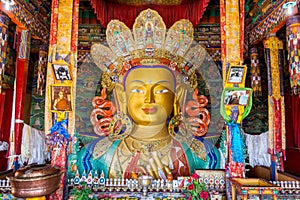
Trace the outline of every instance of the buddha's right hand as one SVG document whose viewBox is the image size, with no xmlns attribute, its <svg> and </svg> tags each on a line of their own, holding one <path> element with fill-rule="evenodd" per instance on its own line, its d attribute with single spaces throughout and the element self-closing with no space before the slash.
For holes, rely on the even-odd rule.
<svg viewBox="0 0 300 200">
<path fill-rule="evenodd" d="M 149 159 L 149 164 L 148 164 L 146 169 L 148 174 L 154 178 L 155 179 L 162 179 L 166 180 L 167 176 L 171 171 L 168 166 L 163 165 L 160 158 L 158 156 L 157 152 L 151 152 L 151 157 Z"/>
</svg>

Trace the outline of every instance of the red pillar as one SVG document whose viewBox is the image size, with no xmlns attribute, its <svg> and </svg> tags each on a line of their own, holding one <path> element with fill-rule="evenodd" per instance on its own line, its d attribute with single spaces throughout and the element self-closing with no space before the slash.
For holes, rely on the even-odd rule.
<svg viewBox="0 0 300 200">
<path fill-rule="evenodd" d="M 0 28 L 1 26 L 0 33 L 2 34 L 1 39 L 2 40 L 1 43 L 2 43 L 0 46 L 0 80 L 0 141 L 3 140 L 3 136 L 1 134 L 1 130 L 4 110 L 5 102 L 5 97 L 6 95 L 4 91 L 3 90 L 3 80 L 4 72 L 6 61 L 7 38 L 8 34 L 8 25 L 10 21 L 10 19 L 4 14 L 0 14 Z"/>
<path fill-rule="evenodd" d="M 30 42 L 30 32 L 27 30 L 21 30 L 18 34 L 18 55 L 16 65 L 16 90 L 15 113 L 15 136 L 14 151 L 15 155 L 20 155 L 21 153 L 22 131 L 23 127 L 24 113 L 24 105 L 26 93 L 26 89 L 28 70 L 28 66 Z M 18 162 L 16 162 L 14 167 L 18 168 Z M 16 156 L 16 161 L 18 161 Z"/>
</svg>

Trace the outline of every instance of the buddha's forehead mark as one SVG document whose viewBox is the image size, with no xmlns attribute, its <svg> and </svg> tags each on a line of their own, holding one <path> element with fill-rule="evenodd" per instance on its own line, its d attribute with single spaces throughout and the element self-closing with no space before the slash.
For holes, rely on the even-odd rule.
<svg viewBox="0 0 300 200">
<path fill-rule="evenodd" d="M 124 91 L 126 91 L 127 85 L 126 87 L 126 82 L 129 74 L 133 71 L 137 69 L 163 69 L 169 71 L 171 76 L 172 76 L 171 80 L 159 80 L 159 81 L 155 83 L 153 79 L 150 76 L 148 80 L 142 80 L 137 78 L 131 81 L 128 84 L 135 82 L 143 82 L 145 84 L 154 84 L 165 83 L 170 84 L 172 85 L 170 89 L 174 91 L 175 91 L 176 83 L 176 78 L 172 71 L 167 67 L 162 65 L 157 65 L 159 66 L 137 66 L 133 68 L 129 69 L 129 70 L 125 75 L 123 81 Z"/>
</svg>

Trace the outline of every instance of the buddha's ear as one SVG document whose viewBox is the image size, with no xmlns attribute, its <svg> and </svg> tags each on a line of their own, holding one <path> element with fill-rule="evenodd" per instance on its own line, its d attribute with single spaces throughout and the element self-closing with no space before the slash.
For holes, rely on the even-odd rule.
<svg viewBox="0 0 300 200">
<path fill-rule="evenodd" d="M 185 96 L 185 94 L 186 90 L 182 84 L 178 84 L 176 87 L 176 92 L 175 96 L 179 107 L 183 104 Z"/>
<path fill-rule="evenodd" d="M 119 108 L 122 113 L 126 114 L 126 97 L 123 85 L 119 83 L 116 83 L 114 91 L 115 95 L 115 99 L 118 104 L 119 104 Z"/>
</svg>

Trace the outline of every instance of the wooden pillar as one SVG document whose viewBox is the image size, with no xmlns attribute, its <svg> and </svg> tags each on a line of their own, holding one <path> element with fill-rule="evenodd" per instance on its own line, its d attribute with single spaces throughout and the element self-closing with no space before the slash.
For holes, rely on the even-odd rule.
<svg viewBox="0 0 300 200">
<path fill-rule="evenodd" d="M 67 198 L 67 162 L 68 153 L 67 151 L 69 143 L 68 142 L 70 137 L 74 136 L 75 122 L 75 107 L 77 68 L 77 52 L 78 30 L 78 22 L 79 0 L 52 0 L 52 8 L 50 34 L 50 40 L 48 56 L 46 87 L 45 112 L 45 133 L 51 138 L 60 133 L 54 128 L 60 126 L 65 131 L 63 137 L 60 138 L 61 142 L 56 142 L 52 141 L 51 145 L 52 153 L 51 164 L 59 167 L 64 173 L 61 180 L 59 189 L 47 199 L 59 200 Z M 68 106 L 63 107 L 63 108 L 56 106 L 60 92 L 63 92 L 65 101 Z"/>
<path fill-rule="evenodd" d="M 21 152 L 22 132 L 24 119 L 24 107 L 26 92 L 27 79 L 28 71 L 28 64 L 30 48 L 30 42 L 31 36 L 29 31 L 27 30 L 19 30 L 18 33 L 18 54 L 16 64 L 16 77 L 15 108 L 15 129 L 14 154 L 20 156 Z M 17 169 L 19 164 L 16 156 L 15 165 L 15 169 Z"/>
</svg>

